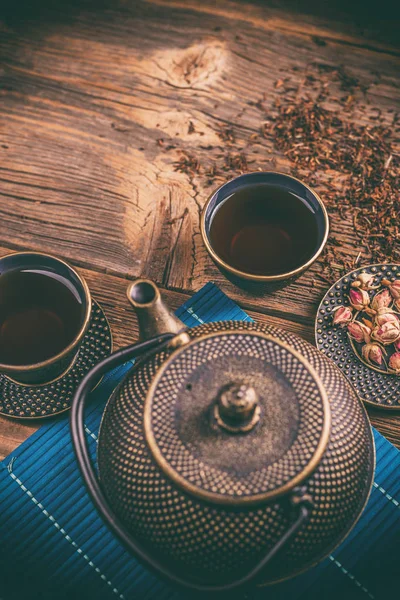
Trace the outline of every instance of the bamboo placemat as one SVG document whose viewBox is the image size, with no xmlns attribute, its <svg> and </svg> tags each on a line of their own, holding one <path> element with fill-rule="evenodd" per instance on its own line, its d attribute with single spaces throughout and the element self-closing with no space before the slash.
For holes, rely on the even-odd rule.
<svg viewBox="0 0 400 600">
<path fill-rule="evenodd" d="M 179 592 L 147 571 L 121 547 L 99 518 L 86 492 L 76 464 L 70 439 L 69 423 L 68 415 L 42 427 L 0 464 L 0 600 L 93 600 L 151 600 L 180 600 L 193 597 L 189 592 Z M 374 430 L 377 455 L 375 481 L 369 502 L 360 520 L 344 543 L 327 559 L 307 573 L 285 583 L 261 589 L 246 596 L 250 600 L 315 600 L 335 598 L 355 600 L 398 598 L 400 586 L 400 452 Z M 205 322 L 223 320 L 251 320 L 249 316 L 213 284 L 209 283 L 178 310 L 177 314 L 189 327 Z M 114 387 L 130 365 L 118 369 L 106 377 L 94 393 L 86 418 L 86 428 L 92 453 L 96 451 L 98 425 L 105 403 Z"/>
</svg>

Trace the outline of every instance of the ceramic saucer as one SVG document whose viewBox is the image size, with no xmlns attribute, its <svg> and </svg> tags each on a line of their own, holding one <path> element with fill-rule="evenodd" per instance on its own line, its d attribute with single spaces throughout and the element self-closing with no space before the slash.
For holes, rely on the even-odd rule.
<svg viewBox="0 0 400 600">
<path fill-rule="evenodd" d="M 51 383 L 39 385 L 20 385 L 4 375 L 0 375 L 0 414 L 10 417 L 24 419 L 35 419 L 53 416 L 63 412 L 69 409 L 77 386 L 87 372 L 101 359 L 109 355 L 112 349 L 112 339 L 110 327 L 103 311 L 99 304 L 93 300 L 92 314 L 88 330 L 84 338 L 78 354 L 73 364 L 62 377 Z"/>
<path fill-rule="evenodd" d="M 315 327 L 315 336 L 317 348 L 336 363 L 351 383 L 362 401 L 369 405 L 388 410 L 400 410 L 400 376 L 381 372 L 361 361 L 351 344 L 345 328 L 341 328 L 332 324 L 332 312 L 336 307 L 349 304 L 348 296 L 351 282 L 355 280 L 359 274 L 366 273 L 374 275 L 373 285 L 379 285 L 384 277 L 389 280 L 400 279 L 400 265 L 392 264 L 375 264 L 356 269 L 341 278 L 331 287 L 324 297 L 318 308 Z"/>
</svg>

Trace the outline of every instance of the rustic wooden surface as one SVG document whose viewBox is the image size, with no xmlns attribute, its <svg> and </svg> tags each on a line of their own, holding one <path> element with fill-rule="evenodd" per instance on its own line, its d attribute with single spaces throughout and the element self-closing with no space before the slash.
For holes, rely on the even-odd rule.
<svg viewBox="0 0 400 600">
<path fill-rule="evenodd" d="M 395 45 L 397 29 L 389 17 L 384 25 L 364 12 L 354 19 L 343 1 L 339 11 L 289 2 L 252 3 L 204 0 L 116 0 L 55 2 L 49 10 L 44 2 L 6 3 L 0 9 L 0 229 L 1 253 L 23 249 L 49 251 L 80 267 L 96 298 L 102 303 L 111 323 L 117 347 L 134 339 L 137 334 L 136 321 L 125 300 L 126 279 L 147 275 L 159 283 L 174 308 L 211 278 L 256 318 L 282 325 L 312 341 L 314 314 L 327 285 L 318 277 L 320 262 L 287 289 L 259 298 L 238 290 L 219 274 L 203 248 L 199 232 L 199 213 L 211 190 L 224 180 L 220 176 L 210 187 L 205 170 L 213 164 L 222 165 L 230 152 L 245 151 L 250 169 L 291 171 L 287 159 L 275 150 L 272 140 L 258 135 L 265 116 L 256 105 L 261 98 L 267 113 L 280 93 L 275 82 L 290 73 L 295 84 L 308 64 L 344 65 L 366 88 L 366 110 L 354 113 L 361 124 L 380 108 L 382 123 L 389 125 L 400 106 L 399 48 Z M 0 458 L 7 454 L 36 428 L 3 418 L 0 422 Z M 371 420 L 390 440 L 400 446 L 400 417 L 373 410 Z M 350 220 L 333 226 L 333 232 L 351 259 L 357 256 Z M 174 170 L 183 153 L 194 155 L 204 167 L 193 175 Z M 236 142 L 224 141 L 223 130 L 229 126 Z M 224 178 L 238 174 L 233 168 L 223 173 Z"/>
</svg>

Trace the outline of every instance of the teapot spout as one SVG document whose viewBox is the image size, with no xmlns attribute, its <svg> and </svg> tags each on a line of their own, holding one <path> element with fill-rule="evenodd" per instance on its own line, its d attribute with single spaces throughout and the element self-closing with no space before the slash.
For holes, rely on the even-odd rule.
<svg viewBox="0 0 400 600">
<path fill-rule="evenodd" d="M 182 333 L 186 328 L 184 324 L 175 316 L 162 300 L 159 288 L 153 281 L 146 279 L 138 279 L 129 285 L 127 292 L 127 296 L 129 301 L 134 308 L 139 322 L 139 338 L 141 342 L 165 333 Z"/>
</svg>

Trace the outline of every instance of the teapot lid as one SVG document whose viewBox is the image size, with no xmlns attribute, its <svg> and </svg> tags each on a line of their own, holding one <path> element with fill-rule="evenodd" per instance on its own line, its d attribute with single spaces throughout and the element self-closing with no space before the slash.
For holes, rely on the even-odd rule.
<svg viewBox="0 0 400 600">
<path fill-rule="evenodd" d="M 147 393 L 144 410 L 144 426 L 147 443 L 155 459 L 165 473 L 186 491 L 212 502 L 235 505 L 263 501 L 285 493 L 305 479 L 317 466 L 325 450 L 330 435 L 330 410 L 328 398 L 316 372 L 302 355 L 274 337 L 255 331 L 229 330 L 198 337 L 174 351 L 159 369 Z"/>
</svg>

